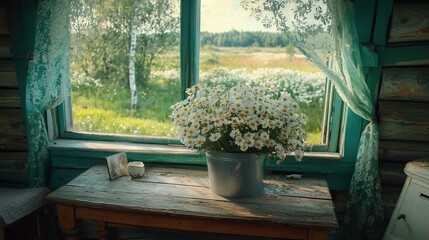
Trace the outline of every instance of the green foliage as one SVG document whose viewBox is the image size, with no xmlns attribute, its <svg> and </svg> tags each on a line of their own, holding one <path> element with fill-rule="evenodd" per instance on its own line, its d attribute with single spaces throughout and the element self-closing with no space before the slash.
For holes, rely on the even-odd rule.
<svg viewBox="0 0 429 240">
<path fill-rule="evenodd" d="M 71 71 L 77 74 L 82 74 L 97 79 L 103 83 L 113 82 L 126 86 L 128 77 L 128 68 L 125 63 L 129 60 L 127 54 L 129 48 L 119 48 L 114 46 L 127 46 L 125 43 L 127 39 L 123 35 L 115 33 L 107 33 L 99 33 L 99 35 L 94 35 L 80 34 L 72 35 L 72 43 L 73 49 L 71 57 Z"/>
<path fill-rule="evenodd" d="M 293 56 L 295 55 L 296 51 L 295 47 L 291 44 L 289 43 L 285 48 L 286 54 L 289 55 L 289 61 L 291 61 Z"/>
<path fill-rule="evenodd" d="M 260 47 L 261 47 L 259 43 L 260 42 L 255 41 L 251 46 L 252 48 L 257 49 Z"/>
<path fill-rule="evenodd" d="M 128 65 L 132 26 L 137 25 L 138 32 L 136 54 L 136 78 L 141 84 L 145 84 L 148 80 L 153 63 L 158 56 L 178 44 L 179 18 L 177 11 L 177 1 L 165 0 L 150 0 L 146 1 L 132 0 L 121 1 L 111 0 L 95 0 L 89 1 L 81 0 L 82 9 L 74 9 L 81 14 L 73 15 L 71 24 L 74 29 L 71 35 L 72 42 L 71 67 L 72 71 L 97 79 L 104 83 L 115 83 L 121 86 L 128 86 Z M 89 7 L 92 11 L 83 11 L 83 7 Z"/>
<path fill-rule="evenodd" d="M 203 51 L 203 52 L 212 51 L 210 52 L 216 51 L 220 51 L 220 50 L 217 46 L 209 44 L 208 44 L 201 46 L 201 47 Z"/>
<path fill-rule="evenodd" d="M 219 59 L 218 55 L 217 55 L 213 53 L 211 53 L 208 57 L 203 60 L 203 64 L 205 64 L 212 65 L 217 64 L 219 63 Z"/>
<path fill-rule="evenodd" d="M 285 47 L 289 42 L 285 35 L 281 33 L 265 32 L 259 32 L 243 31 L 231 30 L 231 31 L 219 33 L 205 32 L 201 32 L 200 35 L 201 42 L 200 43 L 202 47 L 209 45 L 209 46 L 230 47 L 249 47 L 254 46 L 267 48 L 270 47 Z"/>
</svg>

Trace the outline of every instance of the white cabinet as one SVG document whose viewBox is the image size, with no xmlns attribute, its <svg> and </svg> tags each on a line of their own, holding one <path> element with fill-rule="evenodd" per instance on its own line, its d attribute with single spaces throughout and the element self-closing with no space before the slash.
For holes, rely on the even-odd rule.
<svg viewBox="0 0 429 240">
<path fill-rule="evenodd" d="M 419 160 L 410 162 L 405 166 L 405 172 L 408 176 L 403 188 L 399 199 L 397 203 L 384 237 L 385 240 L 429 240 L 429 158 Z"/>
</svg>

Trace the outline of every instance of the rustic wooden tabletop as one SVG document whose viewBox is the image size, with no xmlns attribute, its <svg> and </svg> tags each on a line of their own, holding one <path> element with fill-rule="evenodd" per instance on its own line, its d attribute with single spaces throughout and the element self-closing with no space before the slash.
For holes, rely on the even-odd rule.
<svg viewBox="0 0 429 240">
<path fill-rule="evenodd" d="M 228 199 L 211 192 L 208 187 L 208 175 L 207 170 L 176 166 L 172 167 L 158 165 L 147 166 L 145 175 L 141 178 L 133 179 L 129 176 L 124 176 L 110 181 L 106 166 L 98 165 L 88 170 L 64 186 L 51 193 L 46 199 L 63 205 L 139 213 L 152 213 L 188 217 L 197 217 L 203 219 L 236 220 L 261 224 L 280 224 L 301 228 L 334 229 L 338 227 L 329 190 L 325 179 L 304 176 L 300 179 L 288 179 L 285 174 L 266 174 L 264 182 L 266 187 L 261 195 L 255 197 L 242 199 Z"/>
</svg>

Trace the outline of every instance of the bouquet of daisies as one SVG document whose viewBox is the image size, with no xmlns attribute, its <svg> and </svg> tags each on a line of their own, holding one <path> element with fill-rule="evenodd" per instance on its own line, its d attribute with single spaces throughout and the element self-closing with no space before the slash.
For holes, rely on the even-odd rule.
<svg viewBox="0 0 429 240">
<path fill-rule="evenodd" d="M 264 88 L 241 85 L 228 88 L 221 86 L 210 87 L 202 85 L 196 85 L 186 91 L 188 97 L 172 106 L 173 112 L 171 116 L 175 125 L 179 126 L 179 136 L 182 143 L 187 147 L 200 150 L 229 152 L 234 153 L 242 152 L 249 153 L 273 153 L 282 161 L 288 154 L 294 154 L 298 161 L 302 159 L 306 133 L 303 128 L 305 124 L 304 115 L 299 113 L 298 104 L 285 92 L 275 92 Z"/>
</svg>

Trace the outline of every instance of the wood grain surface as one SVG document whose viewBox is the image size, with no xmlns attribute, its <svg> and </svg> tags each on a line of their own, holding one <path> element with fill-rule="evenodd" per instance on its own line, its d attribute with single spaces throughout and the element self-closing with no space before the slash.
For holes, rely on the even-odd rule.
<svg viewBox="0 0 429 240">
<path fill-rule="evenodd" d="M 324 235 L 328 229 L 338 228 L 330 193 L 325 180 L 321 178 L 307 177 L 298 180 L 286 179 L 285 175 L 270 174 L 265 177 L 265 192 L 257 197 L 241 199 L 228 199 L 211 192 L 208 187 L 206 170 L 191 169 L 184 167 L 170 167 L 151 165 L 146 167 L 146 172 L 143 178 L 136 179 L 126 176 L 113 180 L 109 180 L 106 165 L 97 165 L 88 170 L 64 186 L 51 193 L 46 199 L 64 205 L 77 207 L 76 214 L 82 218 L 88 218 L 92 216 L 96 219 L 104 214 L 103 221 L 120 224 L 136 224 L 130 220 L 124 220 L 124 217 L 140 219 L 139 225 L 158 227 L 152 223 L 159 218 L 161 223 L 173 219 L 183 219 L 183 224 L 171 226 L 171 229 L 197 231 L 198 229 L 186 229 L 195 225 L 199 227 L 214 221 L 219 223 L 220 233 L 231 233 L 231 224 L 246 224 L 279 228 L 284 228 L 288 231 L 302 232 L 294 229 L 307 229 L 305 236 L 315 235 L 317 240 L 318 234 Z M 151 223 L 142 224 L 141 216 L 151 216 Z M 266 236 L 262 233 L 254 236 Z M 118 223 L 118 218 L 123 219 Z M 209 230 L 199 229 L 204 232 Z M 78 210 L 84 208 L 88 210 Z"/>
<path fill-rule="evenodd" d="M 415 2 L 407 3 L 396 3 L 393 8 L 391 27 L 388 43 L 400 43 L 409 42 L 428 41 L 429 39 L 429 15 L 427 14 L 429 11 L 429 2 Z"/>
<path fill-rule="evenodd" d="M 392 100 L 415 101 L 429 101 L 429 67 L 403 67 L 401 68 L 387 68 L 383 69 L 381 86 L 379 98 L 381 100 Z"/>
</svg>

